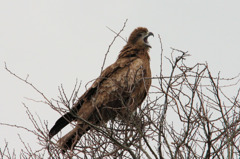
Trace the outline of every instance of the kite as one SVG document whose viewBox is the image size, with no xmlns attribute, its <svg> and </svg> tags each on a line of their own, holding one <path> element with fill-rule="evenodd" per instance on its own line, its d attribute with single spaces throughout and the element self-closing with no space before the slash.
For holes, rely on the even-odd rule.
<svg viewBox="0 0 240 159">
<path fill-rule="evenodd" d="M 120 52 L 115 63 L 106 68 L 87 91 L 83 94 L 73 106 L 70 111 L 58 119 L 50 131 L 49 136 L 50 139 L 69 123 L 76 121 L 77 123 L 75 127 L 58 141 L 60 147 L 63 153 L 69 150 L 73 150 L 75 146 L 84 134 L 91 129 L 91 124 L 99 126 L 107 122 L 111 119 L 114 119 L 119 116 L 123 118 L 128 114 L 134 112 L 143 102 L 147 94 L 151 84 L 151 76 L 150 61 L 149 50 L 151 47 L 148 41 L 148 36 L 153 36 L 153 32 L 149 32 L 147 28 L 137 27 L 131 34 L 126 44 Z"/>
</svg>

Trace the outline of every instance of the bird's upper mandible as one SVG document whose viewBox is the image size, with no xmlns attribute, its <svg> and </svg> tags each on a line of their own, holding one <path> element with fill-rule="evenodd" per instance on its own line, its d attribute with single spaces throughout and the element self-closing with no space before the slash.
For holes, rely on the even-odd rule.
<svg viewBox="0 0 240 159">
<path fill-rule="evenodd" d="M 154 36 L 155 35 L 151 32 L 149 32 L 147 28 L 141 27 L 139 27 L 135 29 L 131 34 L 128 40 L 128 44 L 131 45 L 137 45 L 143 47 L 151 47 L 148 41 L 148 37 L 150 36 Z"/>
</svg>

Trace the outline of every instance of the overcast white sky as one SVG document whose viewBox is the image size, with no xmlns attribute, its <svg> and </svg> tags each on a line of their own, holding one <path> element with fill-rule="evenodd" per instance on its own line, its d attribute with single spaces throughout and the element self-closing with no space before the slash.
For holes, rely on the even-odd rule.
<svg viewBox="0 0 240 159">
<path fill-rule="evenodd" d="M 32 128 L 25 111 L 27 110 L 22 106 L 23 101 L 33 113 L 37 113 L 43 120 L 47 120 L 50 128 L 60 116 L 46 105 L 33 102 L 25 99 L 24 97 L 32 98 L 38 100 L 43 100 L 36 92 L 27 85 L 10 75 L 4 68 L 4 62 L 6 62 L 9 69 L 24 78 L 29 74 L 28 81 L 32 83 L 49 98 L 56 98 L 58 94 L 58 85 L 63 84 L 67 92 L 70 93 L 75 83 L 76 79 L 82 80 L 83 86 L 89 81 L 95 78 L 99 75 L 105 53 L 114 36 L 114 34 L 105 27 L 107 26 L 116 31 L 121 29 L 125 20 L 128 19 L 127 24 L 122 36 L 127 38 L 132 31 L 138 26 L 142 26 L 146 27 L 155 34 L 155 38 L 149 38 L 152 48 L 150 51 L 152 72 L 153 76 L 159 75 L 160 55 L 160 47 L 157 35 L 160 34 L 162 39 L 164 50 L 164 55 L 169 56 L 170 50 L 170 46 L 188 52 L 193 56 L 187 58 L 187 63 L 191 65 L 200 62 L 208 62 L 210 68 L 215 75 L 221 70 L 222 77 L 231 77 L 239 74 L 240 44 L 240 1 L 236 0 L 204 0 L 192 1 L 186 0 L 152 1 L 128 0 L 120 1 L 108 1 L 104 0 L 98 1 L 64 0 L 38 0 L 33 1 L 27 0 L 0 0 L 0 118 L 0 122 L 21 125 Z M 7 127 L 0 126 L 0 145 L 3 145 L 5 138 L 9 143 L 9 147 L 23 147 L 20 142 L 17 134 L 21 133 L 23 138 L 35 148 L 37 140 L 26 132 Z M 114 62 L 119 52 L 125 43 L 122 39 L 118 39 L 111 49 L 105 65 L 106 66 Z M 85 88 L 80 89 L 82 94 Z"/>
</svg>

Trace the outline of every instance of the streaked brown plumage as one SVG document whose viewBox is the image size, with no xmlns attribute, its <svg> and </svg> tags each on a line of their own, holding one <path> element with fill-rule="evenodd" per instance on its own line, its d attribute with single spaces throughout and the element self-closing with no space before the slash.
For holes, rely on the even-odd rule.
<svg viewBox="0 0 240 159">
<path fill-rule="evenodd" d="M 77 121 L 77 126 L 59 140 L 59 145 L 63 152 L 69 149 L 72 150 L 80 139 L 91 127 L 80 119 L 84 119 L 93 124 L 98 125 L 106 122 L 111 119 L 113 119 L 117 116 L 126 116 L 126 114 L 133 112 L 137 107 L 141 105 L 146 96 L 151 84 L 150 58 L 148 53 L 150 46 L 147 40 L 148 37 L 153 34 L 143 27 L 139 27 L 132 32 L 127 43 L 121 51 L 115 63 L 106 68 L 87 91 L 80 97 L 78 101 L 73 107 L 69 113 L 67 113 L 59 119 L 57 121 L 50 131 L 49 136 L 51 138 L 56 134 L 64 127 L 72 121 Z"/>
</svg>

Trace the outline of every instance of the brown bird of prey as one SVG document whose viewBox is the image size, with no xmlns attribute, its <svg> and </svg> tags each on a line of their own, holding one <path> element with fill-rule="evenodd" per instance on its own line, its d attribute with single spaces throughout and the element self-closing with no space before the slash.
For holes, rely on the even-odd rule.
<svg viewBox="0 0 240 159">
<path fill-rule="evenodd" d="M 87 91 L 79 98 L 70 111 L 57 120 L 55 124 L 49 132 L 49 137 L 50 139 L 69 123 L 73 121 L 77 121 L 76 127 L 58 141 L 60 147 L 63 152 L 67 150 L 73 150 L 74 147 L 80 139 L 91 127 L 87 122 L 96 125 L 100 125 L 119 116 L 124 118 L 127 114 L 131 113 L 142 104 L 147 94 L 151 84 L 151 76 L 149 51 L 150 45 L 147 38 L 152 35 L 153 37 L 153 32 L 149 32 L 147 28 L 139 27 L 132 32 L 126 44 L 121 51 L 115 63 L 106 68 Z"/>
</svg>

